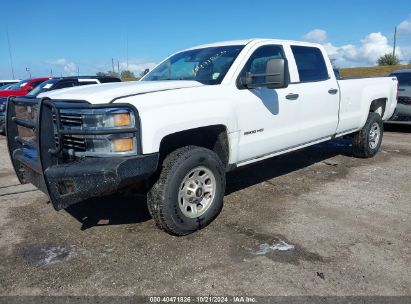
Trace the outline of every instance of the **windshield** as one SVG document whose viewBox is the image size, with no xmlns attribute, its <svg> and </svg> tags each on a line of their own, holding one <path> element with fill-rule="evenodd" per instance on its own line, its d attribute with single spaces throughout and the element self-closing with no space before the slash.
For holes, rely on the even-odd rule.
<svg viewBox="0 0 411 304">
<path fill-rule="evenodd" d="M 22 81 L 17 83 L 13 85 L 8 88 L 10 90 L 19 90 L 25 86 L 29 81 L 30 80 L 24 80 Z"/>
<path fill-rule="evenodd" d="M 25 96 L 28 96 L 35 97 L 41 93 L 44 92 L 48 91 L 60 80 L 58 79 L 53 79 L 43 82 L 36 87 Z"/>
<path fill-rule="evenodd" d="M 0 86 L 0 90 L 5 90 L 12 86 L 14 84 L 5 84 L 7 85 Z"/>
<path fill-rule="evenodd" d="M 144 77 L 142 81 L 175 80 L 193 80 L 198 81 L 204 84 L 220 84 L 234 61 L 244 47 L 245 46 L 222 46 L 218 47 L 213 47 L 190 50 L 178 53 L 169 58 L 158 66 Z"/>
<path fill-rule="evenodd" d="M 406 73 L 404 72 L 402 73 L 394 73 L 390 75 L 392 76 L 396 76 L 399 82 L 400 86 L 411 86 L 411 71 L 410 73 Z"/>
</svg>

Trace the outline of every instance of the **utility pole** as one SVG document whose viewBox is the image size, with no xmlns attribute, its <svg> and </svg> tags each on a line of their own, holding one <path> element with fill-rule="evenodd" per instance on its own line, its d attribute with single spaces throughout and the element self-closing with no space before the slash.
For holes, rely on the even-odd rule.
<svg viewBox="0 0 411 304">
<path fill-rule="evenodd" d="M 120 75 L 120 68 L 119 61 L 117 61 L 117 65 L 118 75 Z"/>
<path fill-rule="evenodd" d="M 29 75 L 29 79 L 31 79 L 32 78 L 30 68 L 26 67 L 26 73 L 27 71 Z"/>
<path fill-rule="evenodd" d="M 13 64 L 13 60 L 11 50 L 9 35 L 8 28 L 6 28 L 6 33 L 8 44 L 9 55 L 11 67 L 12 75 L 12 79 L 15 79 L 14 68 Z"/>
<path fill-rule="evenodd" d="M 112 58 L 112 69 L 113 75 L 115 71 L 114 68 L 114 58 Z"/>
<path fill-rule="evenodd" d="M 78 74 L 80 74 L 79 71 L 79 66 L 77 66 L 77 76 L 81 76 Z"/>
<path fill-rule="evenodd" d="M 128 32 L 126 32 L 126 68 L 128 72 L 129 69 L 129 63 L 128 48 Z"/>
<path fill-rule="evenodd" d="M 395 27 L 394 36 L 393 51 L 393 57 L 395 57 L 396 50 L 396 46 L 397 32 L 397 27 Z"/>
<path fill-rule="evenodd" d="M 54 77 L 53 76 L 53 71 L 54 70 L 50 69 L 50 78 Z"/>
</svg>

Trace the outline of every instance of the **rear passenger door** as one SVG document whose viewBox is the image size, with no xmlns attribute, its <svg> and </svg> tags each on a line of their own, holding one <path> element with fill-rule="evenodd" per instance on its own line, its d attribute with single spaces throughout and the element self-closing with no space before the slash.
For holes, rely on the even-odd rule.
<svg viewBox="0 0 411 304">
<path fill-rule="evenodd" d="M 291 45 L 291 48 L 298 72 L 299 77 L 299 81 L 290 84 L 288 88 L 288 93 L 286 97 L 289 103 L 295 102 L 299 104 L 299 120 L 301 124 L 300 132 L 303 137 L 305 142 L 302 144 L 317 140 L 331 136 L 335 133 L 338 123 L 339 101 L 339 90 L 337 82 L 330 66 L 328 68 L 321 49 L 309 46 Z"/>
</svg>

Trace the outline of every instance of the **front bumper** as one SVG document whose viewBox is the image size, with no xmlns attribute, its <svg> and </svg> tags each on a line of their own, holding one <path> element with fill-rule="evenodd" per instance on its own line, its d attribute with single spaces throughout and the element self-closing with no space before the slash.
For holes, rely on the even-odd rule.
<svg viewBox="0 0 411 304">
<path fill-rule="evenodd" d="M 145 180 L 156 171 L 159 158 L 158 154 L 140 155 L 124 157 L 81 157 L 69 160 L 64 158 L 63 140 L 59 140 L 59 132 L 71 132 L 59 126 L 59 106 L 47 99 L 37 100 L 21 98 L 11 98 L 8 103 L 6 116 L 7 142 L 11 159 L 16 173 L 21 183 L 31 183 L 48 195 L 55 209 L 59 210 L 86 199 L 110 194 L 126 186 Z M 22 117 L 19 111 L 28 108 L 32 109 Z M 79 107 L 94 107 L 85 103 L 75 105 Z M 126 132 L 135 132 L 135 136 L 138 136 L 136 128 Z M 66 102 L 62 106 L 74 107 Z M 37 115 L 33 114 L 34 108 Z"/>
<path fill-rule="evenodd" d="M 74 162 L 58 165 L 48 167 L 43 174 L 23 152 L 16 150 L 12 158 L 22 165 L 24 183 L 30 182 L 48 195 L 55 209 L 59 210 L 81 201 L 91 198 L 107 195 L 113 193 L 126 186 L 140 182 L 146 179 L 156 171 L 158 160 L 158 154 L 153 154 L 140 156 L 119 158 L 84 158 Z"/>
</svg>

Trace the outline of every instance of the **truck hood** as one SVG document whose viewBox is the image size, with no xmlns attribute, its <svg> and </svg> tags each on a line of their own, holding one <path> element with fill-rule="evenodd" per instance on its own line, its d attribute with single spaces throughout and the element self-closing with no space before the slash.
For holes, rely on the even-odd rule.
<svg viewBox="0 0 411 304">
<path fill-rule="evenodd" d="M 111 83 L 96 85 L 89 85 L 77 87 L 46 92 L 39 94 L 38 98 L 47 97 L 52 99 L 77 100 L 84 100 L 93 104 L 108 103 L 118 98 L 131 96 L 162 91 L 196 87 L 205 86 L 201 83 L 196 81 L 138 81 L 115 83 Z"/>
</svg>

